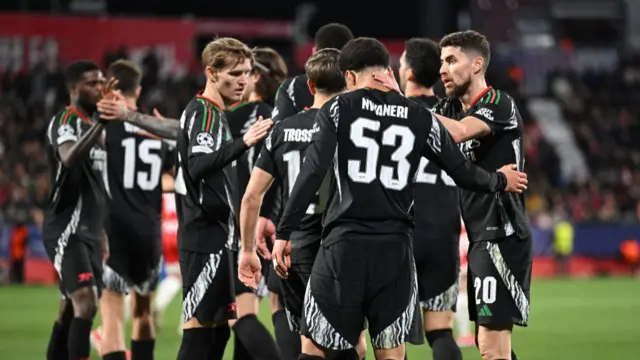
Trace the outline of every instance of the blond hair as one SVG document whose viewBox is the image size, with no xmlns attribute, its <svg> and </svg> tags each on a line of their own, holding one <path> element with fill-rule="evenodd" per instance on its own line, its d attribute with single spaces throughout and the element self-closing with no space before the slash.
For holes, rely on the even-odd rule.
<svg viewBox="0 0 640 360">
<path fill-rule="evenodd" d="M 224 38 L 218 38 L 208 43 L 204 49 L 201 57 L 203 68 L 210 66 L 215 70 L 219 71 L 229 66 L 235 66 L 247 59 L 250 59 L 253 67 L 253 56 L 251 51 L 246 44 L 236 39 L 226 37 Z"/>
</svg>

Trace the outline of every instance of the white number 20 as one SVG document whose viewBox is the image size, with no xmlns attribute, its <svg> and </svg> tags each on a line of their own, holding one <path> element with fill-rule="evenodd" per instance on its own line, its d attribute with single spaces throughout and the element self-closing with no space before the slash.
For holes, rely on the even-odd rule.
<svg viewBox="0 0 640 360">
<path fill-rule="evenodd" d="M 162 167 L 162 160 L 159 154 L 151 152 L 154 150 L 161 150 L 162 144 L 160 140 L 145 139 L 141 142 L 136 150 L 136 138 L 128 138 L 121 141 L 122 145 L 125 149 L 125 156 L 123 185 L 126 189 L 130 189 L 134 187 L 134 182 L 141 189 L 147 191 L 153 190 L 158 186 L 160 179 L 160 175 Z M 150 165 L 150 171 L 136 171 L 136 154 L 143 163 Z"/>
<path fill-rule="evenodd" d="M 437 180 L 438 174 L 430 173 L 427 172 L 426 169 L 429 163 L 429 159 L 422 157 L 418 168 L 418 172 L 416 178 L 416 182 L 419 183 L 435 184 Z M 444 170 L 440 170 L 440 176 L 443 183 L 447 186 L 456 186 L 455 182 Z"/>
<path fill-rule="evenodd" d="M 395 163 L 394 167 L 382 165 L 380 167 L 379 178 L 381 183 L 385 188 L 393 190 L 401 190 L 405 188 L 408 182 L 411 164 L 407 159 L 414 147 L 415 136 L 408 127 L 399 125 L 392 125 L 382 132 L 381 145 L 371 138 L 364 135 L 364 130 L 380 131 L 381 122 L 361 117 L 357 119 L 351 124 L 350 133 L 350 137 L 352 142 L 355 146 L 366 150 L 366 158 L 363 171 L 361 160 L 348 159 L 348 175 L 352 181 L 359 183 L 372 183 L 378 176 L 377 172 L 380 149 L 380 145 L 393 147 L 397 149 L 390 155 L 390 160 Z M 397 171 L 398 177 L 394 177 Z"/>
<path fill-rule="evenodd" d="M 488 276 L 483 279 L 476 277 L 474 278 L 475 300 L 477 305 L 482 303 L 486 304 L 490 304 L 494 303 L 496 299 L 497 283 L 496 279 L 492 276 Z"/>
</svg>

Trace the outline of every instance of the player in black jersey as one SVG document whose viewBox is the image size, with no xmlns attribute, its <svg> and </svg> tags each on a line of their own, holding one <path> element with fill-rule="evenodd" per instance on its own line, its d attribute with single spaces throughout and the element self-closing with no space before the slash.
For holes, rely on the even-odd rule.
<svg viewBox="0 0 640 360">
<path fill-rule="evenodd" d="M 526 326 L 528 322 L 532 250 L 531 230 L 524 209 L 524 196 L 520 194 L 508 194 L 490 195 L 483 193 L 461 190 L 461 208 L 470 243 L 468 254 L 468 286 L 470 318 L 480 327 L 476 334 L 482 358 L 499 359 L 515 359 L 515 354 L 510 350 L 512 325 Z M 437 112 L 447 115 L 441 119 L 468 159 L 487 170 L 497 169 L 506 164 L 516 163 L 519 171 L 524 170 L 523 123 L 515 103 L 507 93 L 487 86 L 485 74 L 490 58 L 490 47 L 485 37 L 474 31 L 465 31 L 447 35 L 440 41 L 442 65 L 440 72 L 449 99 Z"/>
<path fill-rule="evenodd" d="M 106 230 L 109 238 L 110 254 L 103 277 L 105 289 L 101 302 L 103 328 L 100 344 L 101 356 L 107 360 L 126 360 L 124 337 L 124 298 L 129 289 L 133 290 L 133 312 L 131 350 L 132 359 L 153 359 L 154 340 L 155 336 L 150 314 L 150 306 L 161 264 L 161 219 L 162 179 L 164 173 L 172 173 L 175 155 L 160 138 L 151 138 L 135 125 L 120 121 L 112 122 L 106 127 L 107 169 L 111 201 Z M 118 89 L 124 98 L 129 109 L 135 110 L 140 91 L 141 69 L 130 61 L 120 60 L 111 64 L 107 72 L 108 77 L 118 80 Z"/>
<path fill-rule="evenodd" d="M 59 276 L 62 299 L 58 319 L 54 325 L 47 352 L 47 360 L 88 358 L 90 354 L 89 337 L 101 289 L 102 264 L 106 246 L 103 225 L 107 212 L 107 193 L 104 182 L 106 156 L 103 140 L 104 122 L 90 115 L 95 113 L 97 101 L 102 97 L 104 92 L 111 90 L 111 85 L 105 86 L 105 79 L 97 64 L 87 61 L 76 61 L 66 69 L 66 81 L 70 95 L 70 105 L 54 116 L 47 130 L 47 153 L 50 166 L 51 183 L 47 209 L 44 214 L 42 234 L 46 251 Z"/>
<path fill-rule="evenodd" d="M 178 359 L 221 359 L 229 336 L 228 320 L 238 317 L 233 330 L 255 358 L 280 359 L 276 346 L 267 329 L 259 322 L 251 309 L 236 308 L 234 285 L 233 252 L 237 247 L 237 229 L 235 212 L 238 200 L 236 190 L 236 161 L 252 146 L 266 136 L 272 121 L 259 119 L 241 139 L 233 140 L 221 104 L 229 104 L 240 100 L 252 68 L 252 53 L 245 44 L 233 38 L 220 38 L 209 43 L 202 52 L 202 60 L 207 82 L 203 93 L 192 100 L 187 106 L 180 120 L 181 133 L 178 137 L 178 166 L 175 184 L 176 202 L 179 224 L 178 237 L 181 271 L 183 278 L 183 305 L 184 331 Z"/>
<path fill-rule="evenodd" d="M 422 308 L 425 333 L 428 342 L 432 349 L 434 360 L 449 359 L 463 359 L 452 333 L 452 321 L 457 301 L 458 290 L 460 218 L 458 190 L 455 183 L 448 174 L 432 162 L 423 157 L 420 162 L 414 186 L 414 210 L 415 226 L 413 236 L 413 246 L 417 272 L 419 301 Z M 438 44 L 428 39 L 414 38 L 406 41 L 405 50 L 400 59 L 399 79 L 405 95 L 431 110 L 439 101 L 432 88 L 439 79 L 440 51 Z"/>
<path fill-rule="evenodd" d="M 312 130 L 317 112 L 329 99 L 345 90 L 345 80 L 338 63 L 339 49 L 323 49 L 311 56 L 305 66 L 309 88 L 314 97 L 314 102 L 310 108 L 282 121 L 275 126 L 266 140 L 243 199 L 244 204 L 240 219 L 242 242 L 241 258 L 239 265 L 239 275 L 242 281 L 249 286 L 256 287 L 259 281 L 260 262 L 256 254 L 255 229 L 263 198 L 272 184 L 276 181 L 282 184 L 282 197 L 285 202 L 299 172 L 304 158 L 305 151 L 311 140 Z M 319 190 L 313 202 L 309 207 L 298 231 L 292 233 L 292 265 L 289 271 L 289 277 L 282 282 L 282 292 L 290 328 L 299 333 L 306 286 L 320 245 L 322 230 L 322 214 L 326 205 L 328 187 Z M 359 350 L 363 355 L 366 348 L 365 338 L 362 336 Z M 298 345 L 296 354 L 291 354 L 288 358 L 297 359 L 302 349 Z M 303 337 L 302 343 L 309 340 Z M 281 348 L 281 352 L 289 351 Z"/>
<path fill-rule="evenodd" d="M 250 126 L 254 124 L 259 117 L 268 118 L 272 112 L 275 95 L 280 85 L 287 75 L 287 67 L 283 58 L 273 49 L 265 47 L 257 47 L 252 50 L 254 62 L 252 71 L 241 101 L 228 107 L 225 111 L 233 138 L 241 138 Z M 297 334 L 289 330 L 279 296 L 279 279 L 275 274 L 269 276 L 270 266 L 264 266 L 264 280 L 256 290 L 246 286 L 235 275 L 236 287 L 236 298 L 237 306 L 257 310 L 260 299 L 268 293 L 276 337 L 280 351 L 287 360 L 286 352 L 295 351 L 295 342 L 299 342 Z M 247 151 L 238 161 L 237 165 L 238 179 L 237 183 L 239 197 L 244 194 L 252 170 L 262 147 L 262 142 Z M 239 338 L 235 337 L 234 355 L 236 359 L 250 357 Z M 264 262 L 269 262 L 270 253 L 265 240 L 261 245 Z M 265 209 L 271 209 L 274 192 L 270 192 L 270 197 L 265 202 Z M 241 205 L 236 213 L 241 213 Z"/>
<path fill-rule="evenodd" d="M 404 342 L 408 340 L 417 296 L 417 286 L 411 239 L 413 223 L 410 211 L 413 200 L 413 184 L 422 155 L 436 162 L 451 175 L 460 186 L 487 192 L 523 190 L 527 176 L 506 165 L 497 172 L 488 173 L 466 160 L 449 135 L 428 109 L 377 83 L 372 76 L 373 71 L 386 71 L 390 55 L 379 41 L 369 38 L 359 38 L 349 42 L 340 53 L 340 66 L 345 72 L 347 86 L 351 92 L 336 97 L 323 106 L 316 117 L 311 144 L 278 226 L 277 239 L 288 241 L 300 222 L 328 171 L 331 175 L 330 194 L 323 221 L 323 238 L 306 291 L 302 326 L 304 334 L 313 340 L 303 350 L 306 359 L 323 358 L 325 349 L 342 350 L 353 348 L 358 342 L 364 319 L 368 319 L 368 326 L 377 358 L 401 360 L 404 356 Z M 289 253 L 273 249 L 278 266 L 286 272 L 290 262 Z"/>
</svg>

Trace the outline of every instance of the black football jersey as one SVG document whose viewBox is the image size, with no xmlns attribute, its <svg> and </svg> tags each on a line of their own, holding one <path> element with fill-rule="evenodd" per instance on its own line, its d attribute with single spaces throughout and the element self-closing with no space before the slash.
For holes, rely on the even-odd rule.
<svg viewBox="0 0 640 360">
<path fill-rule="evenodd" d="M 493 171 L 507 164 L 516 164 L 519 171 L 524 171 L 523 123 L 519 112 L 513 99 L 505 92 L 489 87 L 478 96 L 467 111 L 463 111 L 456 100 L 448 100 L 442 109 L 436 110 L 446 116 L 462 119 L 470 115 L 486 123 L 491 129 L 491 135 L 467 141 L 459 145 L 465 156 L 479 166 L 488 171 Z M 470 241 L 480 241 L 501 238 L 515 234 L 521 239 L 531 235 L 529 223 L 524 210 L 524 195 L 515 193 L 487 194 L 460 189 L 462 215 Z"/>
<path fill-rule="evenodd" d="M 307 84 L 308 78 L 306 74 L 302 74 L 288 79 L 283 82 L 276 93 L 274 108 L 271 117 L 274 122 L 275 123 L 292 116 L 309 107 L 313 104 L 314 98 L 309 89 Z"/>
<path fill-rule="evenodd" d="M 323 243 L 336 241 L 352 235 L 390 235 L 401 234 L 410 237 L 413 226 L 413 221 L 410 211 L 414 198 L 414 184 L 421 157 L 425 156 L 447 171 L 460 186 L 491 192 L 504 189 L 506 179 L 503 174 L 486 172 L 466 160 L 443 125 L 423 106 L 393 91 L 385 92 L 373 89 L 361 89 L 334 98 L 322 107 L 317 116 L 312 132 L 312 141 L 307 151 L 304 162 L 288 201 L 278 227 L 278 239 L 289 239 L 292 231 L 296 229 L 319 188 L 327 171 L 331 171 L 330 194 L 323 221 Z"/>
<path fill-rule="evenodd" d="M 178 232 L 178 247 L 183 250 L 206 253 L 217 253 L 225 246 L 230 249 L 236 249 L 238 244 L 237 223 L 235 211 L 239 201 L 237 190 L 236 162 L 248 148 L 242 139 L 233 140 L 223 109 L 213 101 L 199 95 L 189 102 L 180 119 L 181 132 L 177 140 L 177 171 L 175 184 L 176 204 L 179 225 Z"/>
<path fill-rule="evenodd" d="M 318 109 L 309 109 L 284 120 L 275 125 L 268 137 L 258 159 L 256 166 L 272 175 L 281 186 L 281 200 L 286 203 L 302 166 L 307 148 L 311 140 L 313 127 Z M 313 198 L 297 230 L 291 235 L 292 247 L 299 247 L 320 241 L 322 232 L 322 218 L 328 194 L 328 178 L 325 176 L 325 187 L 320 189 Z"/>
<path fill-rule="evenodd" d="M 142 239 L 155 238 L 160 239 L 161 230 L 162 174 L 171 169 L 175 162 L 175 150 L 171 150 L 168 144 L 162 140 L 144 135 L 141 129 L 134 125 L 126 122 L 110 122 L 106 128 L 106 138 L 108 181 L 111 198 L 111 208 L 107 230 L 108 235 L 113 238 Z"/>
<path fill-rule="evenodd" d="M 225 111 L 231 134 L 234 139 L 242 139 L 244 135 L 248 130 L 257 120 L 261 115 L 264 120 L 270 118 L 272 111 L 272 107 L 266 103 L 261 101 L 255 102 L 244 102 L 228 108 Z M 244 193 L 250 177 L 251 172 L 262 147 L 262 143 L 252 147 L 237 160 L 237 168 L 238 192 L 241 197 Z"/>
<path fill-rule="evenodd" d="M 415 220 L 414 241 L 441 241 L 445 242 L 458 241 L 461 229 L 459 203 L 459 192 L 453 179 L 435 163 L 423 157 L 420 162 L 416 178 L 414 191 L 415 201 L 413 210 Z M 438 104 L 438 98 L 434 96 L 409 97 L 429 109 L 433 109 Z"/>
<path fill-rule="evenodd" d="M 63 246 L 73 234 L 80 240 L 97 243 L 101 241 L 104 223 L 108 209 L 108 203 L 107 190 L 105 186 L 106 168 L 106 153 L 104 143 L 104 137 L 96 141 L 85 160 L 78 166 L 71 168 L 64 167 L 59 159 L 58 151 L 60 146 L 67 142 L 77 142 L 85 132 L 89 130 L 95 120 L 88 118 L 72 107 L 68 106 L 54 116 L 49 125 L 47 132 L 47 153 L 49 162 L 50 182 L 50 190 L 47 207 L 44 213 L 43 229 L 42 233 L 44 241 L 56 241 Z"/>
</svg>

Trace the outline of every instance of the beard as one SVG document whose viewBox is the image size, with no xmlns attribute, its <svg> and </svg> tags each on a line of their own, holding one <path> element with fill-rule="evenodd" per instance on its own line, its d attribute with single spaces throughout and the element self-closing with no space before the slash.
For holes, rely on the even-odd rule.
<svg viewBox="0 0 640 360">
<path fill-rule="evenodd" d="M 471 84 L 471 78 L 469 77 L 460 85 L 454 84 L 454 87 L 451 89 L 444 89 L 446 90 L 446 94 L 448 97 L 455 98 L 460 98 L 464 96 L 467 92 Z"/>
<path fill-rule="evenodd" d="M 91 95 L 80 93 L 77 101 L 80 106 L 86 111 L 88 116 L 92 116 L 97 110 L 96 101 L 93 100 Z"/>
</svg>

